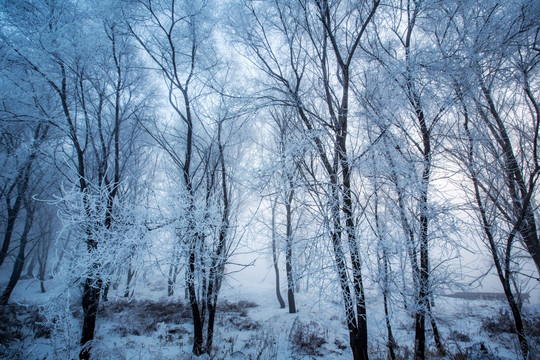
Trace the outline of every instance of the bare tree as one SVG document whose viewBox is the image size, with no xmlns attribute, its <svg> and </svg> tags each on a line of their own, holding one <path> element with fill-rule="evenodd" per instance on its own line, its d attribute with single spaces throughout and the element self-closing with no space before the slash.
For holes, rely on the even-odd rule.
<svg viewBox="0 0 540 360">
<path fill-rule="evenodd" d="M 315 152 L 322 166 L 328 187 L 327 193 L 330 217 L 329 235 L 333 247 L 335 264 L 344 303 L 351 348 L 355 359 L 367 359 L 367 323 L 360 254 L 358 245 L 351 179 L 351 159 L 348 153 L 350 90 L 356 56 L 359 52 L 359 44 L 379 6 L 379 0 L 355 5 L 345 1 L 332 3 L 325 1 L 286 3 L 275 1 L 263 10 L 257 4 L 247 3 L 246 7 L 251 19 L 238 34 L 243 37 L 248 53 L 248 59 L 272 81 L 267 97 L 271 100 L 286 104 L 296 110 L 306 132 L 310 134 Z M 322 93 L 313 92 L 318 101 L 317 110 L 308 107 L 313 101 L 308 100 L 306 89 L 313 85 L 308 82 L 308 67 L 322 86 Z M 347 244 L 348 253 L 351 260 L 352 273 L 349 277 L 343 241 Z M 313 180 L 320 181 L 318 173 Z M 280 50 L 279 46 L 284 46 L 285 51 Z"/>
<path fill-rule="evenodd" d="M 180 175 L 180 181 L 171 179 L 180 200 L 177 206 L 174 253 L 169 274 L 169 293 L 180 268 L 179 264 L 182 260 L 185 271 L 187 297 L 191 308 L 194 340 L 193 353 L 198 356 L 212 351 L 218 296 L 221 287 L 225 265 L 232 250 L 234 207 L 236 203 L 233 178 L 234 162 L 227 155 L 228 147 L 234 134 L 235 123 L 240 117 L 239 106 L 223 84 L 231 83 L 228 70 L 218 73 L 217 69 L 223 69 L 217 61 L 211 40 L 212 30 L 210 4 L 206 2 L 176 1 L 139 1 L 140 11 L 130 26 L 131 33 L 163 78 L 163 82 L 167 90 L 166 96 L 174 117 L 171 124 L 155 123 L 147 126 L 147 131 L 167 156 L 169 162 Z"/>
<path fill-rule="evenodd" d="M 11 5 L 12 36 L 8 43 L 11 50 L 43 84 L 54 98 L 60 117 L 54 120 L 54 126 L 64 133 L 71 147 L 66 149 L 67 161 L 75 171 L 68 175 L 77 187 L 84 205 L 82 210 L 87 218 L 84 239 L 89 255 L 97 255 L 99 246 L 105 239 L 100 238 L 101 228 L 110 229 L 114 221 L 115 202 L 127 159 L 131 156 L 125 143 L 134 141 L 134 133 L 127 129 L 141 113 L 144 102 L 135 92 L 138 86 L 137 77 L 132 71 L 134 62 L 130 62 L 130 46 L 127 38 L 123 35 L 118 20 L 114 20 L 115 12 L 121 10 L 114 6 L 108 7 L 110 18 L 95 17 L 96 14 L 85 14 L 71 3 L 59 0 L 40 4 L 24 2 L 25 12 L 18 12 L 15 5 Z M 103 267 L 100 259 L 94 258 L 84 275 L 82 303 L 84 316 L 81 342 L 82 348 L 79 357 L 87 360 L 90 356 L 90 345 L 93 338 L 100 295 L 103 283 L 102 275 Z M 73 26 L 85 17 L 89 33 L 77 32 Z M 84 40 L 89 35 L 102 37 L 104 47 L 91 47 L 97 43 Z M 102 218 L 94 222 L 97 209 L 103 209 Z M 94 204 L 94 190 L 101 204 Z M 25 37 L 24 33 L 41 38 Z M 70 46 L 76 43 L 84 46 Z"/>
<path fill-rule="evenodd" d="M 515 285 L 522 270 L 517 254 L 524 250 L 530 255 L 536 267 L 536 273 L 540 274 L 538 255 L 540 251 L 535 214 L 535 200 L 537 192 L 537 181 L 540 170 L 537 153 L 539 121 L 538 92 L 532 85 L 538 74 L 539 53 L 537 43 L 538 12 L 530 1 L 524 1 L 517 4 L 494 4 L 482 2 L 467 5 L 457 4 L 446 9 L 455 15 L 447 20 L 447 35 L 439 37 L 439 47 L 443 56 L 448 59 L 452 70 L 449 77 L 454 86 L 460 125 L 458 136 L 462 141 L 458 146 L 452 147 L 454 156 L 461 164 L 470 180 L 472 197 L 468 205 L 477 213 L 478 226 L 482 229 L 483 237 L 491 256 L 514 320 L 517 335 L 523 357 L 527 358 L 530 350 L 522 319 L 520 291 Z M 462 32 L 458 22 L 466 19 L 470 26 Z M 457 47 L 464 49 L 465 57 L 454 56 Z M 526 270 L 528 277 L 538 277 Z"/>
</svg>

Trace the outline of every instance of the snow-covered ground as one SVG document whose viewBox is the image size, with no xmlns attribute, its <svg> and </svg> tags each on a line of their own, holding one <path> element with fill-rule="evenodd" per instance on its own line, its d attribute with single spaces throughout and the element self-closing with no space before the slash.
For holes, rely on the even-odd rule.
<svg viewBox="0 0 540 360">
<path fill-rule="evenodd" d="M 229 275 L 220 294 L 221 307 L 216 322 L 214 349 L 209 359 L 352 359 L 347 333 L 343 318 L 339 293 L 315 287 L 297 294 L 297 314 L 289 314 L 286 309 L 280 309 L 275 294 L 273 275 L 262 261 L 255 266 Z M 180 286 L 172 298 L 166 297 L 166 280 L 163 276 L 155 274 L 139 281 L 133 299 L 123 299 L 121 289 L 111 291 L 109 302 L 100 309 L 93 354 L 98 359 L 196 359 L 191 353 L 192 341 L 189 311 Z M 49 338 L 35 336 L 47 334 L 39 324 L 47 319 L 28 311 L 39 305 L 48 304 L 49 312 L 68 307 L 60 303 L 63 297 L 55 291 L 54 281 L 47 281 L 47 293 L 40 293 L 39 282 L 32 280 L 20 280 L 11 302 L 22 305 L 17 311 L 21 326 L 18 334 L 2 334 L 2 341 L 11 337 L 11 342 L 1 341 L 0 358 L 25 359 L 65 359 L 76 356 L 81 317 L 80 304 L 72 303 L 67 315 L 50 334 Z M 502 359 L 518 359 L 516 335 L 508 333 L 492 333 L 487 330 L 487 320 L 505 320 L 507 306 L 500 300 L 472 299 L 438 296 L 433 310 L 448 352 L 445 357 L 436 354 L 431 328 L 428 333 L 430 358 L 465 359 L 468 349 L 483 343 L 490 352 Z M 375 289 L 367 289 L 367 302 L 370 351 L 372 359 L 386 359 L 386 334 L 382 298 Z M 414 320 L 395 300 L 391 321 L 398 348 L 398 359 L 411 359 L 414 337 Z M 536 319 L 536 324 L 540 324 L 540 299 L 530 299 L 525 308 L 528 320 Z M 533 349 L 533 357 L 539 352 L 538 339 L 531 339 L 537 343 Z"/>
</svg>

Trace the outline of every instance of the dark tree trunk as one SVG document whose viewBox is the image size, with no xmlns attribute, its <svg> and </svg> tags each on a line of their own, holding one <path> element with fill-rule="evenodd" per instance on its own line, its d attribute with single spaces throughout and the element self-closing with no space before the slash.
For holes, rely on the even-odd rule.
<svg viewBox="0 0 540 360">
<path fill-rule="evenodd" d="M 224 150 L 221 141 L 221 123 L 219 123 L 218 134 L 219 161 L 221 165 L 221 177 L 223 209 L 217 247 L 211 263 L 210 272 L 210 276 L 207 295 L 208 321 L 206 347 L 206 351 L 209 355 L 212 349 L 215 321 L 215 317 L 217 306 L 218 295 L 221 288 L 225 265 L 227 240 L 229 224 L 229 218 L 230 206 L 228 194 L 227 180 L 227 176 L 224 158 Z"/>
<path fill-rule="evenodd" d="M 375 226 L 375 230 L 378 241 L 378 245 L 381 252 L 378 263 L 379 271 L 383 271 L 383 277 L 382 290 L 385 318 L 385 322 L 387 330 L 387 340 L 388 356 L 390 360 L 395 360 L 396 358 L 395 352 L 396 344 L 393 334 L 390 320 L 389 301 L 388 297 L 390 280 L 390 268 L 388 256 L 384 241 L 384 233 L 381 226 L 379 215 L 379 196 L 377 183 L 375 185 L 375 203 L 374 208 Z"/>
<path fill-rule="evenodd" d="M 383 300 L 384 304 L 385 322 L 387 330 L 387 344 L 389 355 L 390 360 L 395 360 L 396 358 L 395 349 L 397 345 L 394 337 L 390 320 L 389 303 L 388 295 L 389 291 L 388 287 L 390 280 L 389 266 L 388 261 L 388 257 L 387 253 L 385 249 L 383 249 L 382 256 L 384 276 Z M 378 222 L 378 218 L 376 221 Z"/>
<path fill-rule="evenodd" d="M 26 218 L 23 232 L 21 236 L 18 254 L 14 264 L 13 270 L 8 283 L 0 299 L 0 304 L 5 306 L 8 302 L 11 294 L 20 278 L 24 265 L 25 257 L 25 249 L 27 242 L 28 234 L 32 225 L 33 221 L 33 210 L 29 209 Z"/>
<path fill-rule="evenodd" d="M 192 350 L 196 356 L 202 355 L 204 353 L 203 342 L 203 333 L 202 322 L 197 299 L 195 285 L 195 263 L 196 259 L 195 248 L 195 244 L 192 244 L 190 249 L 187 286 L 189 295 L 189 299 L 192 312 L 193 325 L 194 329 L 194 342 Z"/>
<path fill-rule="evenodd" d="M 506 184 L 511 197 L 512 209 L 517 221 L 521 222 L 521 226 L 517 227 L 517 231 L 521 234 L 524 243 L 536 266 L 538 274 L 540 275 L 540 240 L 538 236 L 537 227 L 533 209 L 530 200 L 534 186 L 532 177 L 529 180 L 529 186 L 527 186 L 523 173 L 516 158 L 510 137 L 505 124 L 492 98 L 491 91 L 480 76 L 479 81 L 480 87 L 488 105 L 489 112 L 493 118 L 495 123 L 492 123 L 484 111 L 480 111 L 481 117 L 487 126 L 500 148 L 501 154 L 506 164 L 502 170 L 506 178 Z"/>
<path fill-rule="evenodd" d="M 394 338 L 390 321 L 390 319 L 388 301 L 388 297 L 387 292 L 383 292 L 384 309 L 385 315 L 385 320 L 387 331 L 387 345 L 389 353 L 389 356 L 391 360 L 395 360 L 396 358 L 395 352 L 396 344 L 395 338 Z"/>
<path fill-rule="evenodd" d="M 169 269 L 167 280 L 167 294 L 169 297 L 174 295 L 174 284 L 173 277 L 174 269 L 174 265 L 175 264 L 171 263 Z"/>
<path fill-rule="evenodd" d="M 20 202 L 18 197 L 13 208 L 10 207 L 8 201 L 7 208 L 8 217 L 2 247 L 0 250 L 0 266 L 2 265 L 8 253 L 14 228 L 15 223 L 21 206 L 21 202 Z"/>
<path fill-rule="evenodd" d="M 124 294 L 124 296 L 125 298 L 129 297 L 130 291 L 130 285 L 135 272 L 136 271 L 132 270 L 132 265 L 130 260 L 129 264 L 126 282 L 126 288 Z"/>
<path fill-rule="evenodd" d="M 469 121 L 467 108 L 463 105 L 465 119 L 464 126 L 469 141 L 468 158 L 468 166 L 474 190 L 476 203 L 480 216 L 483 229 L 489 244 L 491 253 L 498 276 L 503 288 L 508 303 L 513 315 L 517 334 L 523 358 L 528 360 L 529 354 L 529 345 L 525 335 L 523 322 L 518 304 L 511 290 L 510 279 L 511 274 L 510 267 L 511 259 L 510 259 L 514 238 L 516 234 L 513 230 L 506 240 L 506 247 L 504 253 L 504 257 L 501 259 L 492 229 L 492 225 L 488 219 L 487 211 L 481 196 L 480 187 L 476 171 L 474 167 L 474 146 L 473 139 L 468 127 Z M 519 226 L 514 227 L 519 229 Z"/>
<path fill-rule="evenodd" d="M 272 207 L 272 251 L 273 265 L 275 273 L 276 280 L 275 284 L 276 288 L 276 295 L 281 308 L 285 308 L 285 303 L 280 291 L 280 280 L 278 263 L 277 248 L 276 240 L 275 217 L 275 213 L 276 203 L 274 203 Z"/>
<path fill-rule="evenodd" d="M 444 356 L 446 353 L 438 328 L 435 318 L 433 315 L 431 301 L 427 300 L 427 312 L 433 332 L 434 339 L 439 355 Z"/>
<path fill-rule="evenodd" d="M 17 186 L 17 196 L 12 207 L 8 196 L 6 196 L 6 206 L 8 215 L 5 233 L 1 249 L 0 250 L 0 266 L 2 265 L 8 253 L 11 240 L 13 233 L 15 223 L 23 204 L 27 201 L 26 197 L 32 170 L 33 162 L 37 157 L 38 148 L 45 139 L 48 133 L 49 125 L 44 125 L 40 123 L 34 131 L 32 148 L 27 161 L 23 167 L 19 169 L 14 187 Z"/>
<path fill-rule="evenodd" d="M 81 344 L 82 348 L 78 359 L 85 360 L 90 360 L 91 346 L 89 343 L 94 339 L 94 335 L 99 302 L 101 282 L 88 276 L 85 281 L 84 285 L 82 301 L 83 313 L 83 324 L 81 338 Z"/>
<path fill-rule="evenodd" d="M 209 355 L 210 353 L 212 348 L 214 331 L 215 322 L 215 318 L 217 303 L 217 297 L 216 297 L 209 306 L 208 309 L 208 321 L 207 334 L 206 351 Z"/>
<path fill-rule="evenodd" d="M 296 309 L 294 293 L 294 279 L 292 269 L 292 241 L 293 243 L 292 234 L 292 213 L 291 204 L 294 194 L 294 192 L 291 187 L 288 192 L 286 207 L 286 263 L 287 285 L 288 290 L 287 293 L 288 303 L 289 309 L 289 313 L 296 313 Z M 291 181 L 289 178 L 289 183 L 292 188 Z"/>
<path fill-rule="evenodd" d="M 525 333 L 524 326 L 520 310 L 518 304 L 515 299 L 511 291 L 509 284 L 504 287 L 505 294 L 509 305 L 513 315 L 514 321 L 522 355 L 525 360 L 529 358 L 529 345 Z"/>
<path fill-rule="evenodd" d="M 429 303 L 429 268 L 428 235 L 428 218 L 426 213 L 427 211 L 427 185 L 421 200 L 422 202 L 422 214 L 420 217 L 421 232 L 420 237 L 420 273 L 415 323 L 415 360 L 425 360 L 425 317 Z M 425 181 L 429 178 L 429 170 L 425 170 L 424 176 L 427 172 L 427 178 L 423 180 Z"/>
</svg>

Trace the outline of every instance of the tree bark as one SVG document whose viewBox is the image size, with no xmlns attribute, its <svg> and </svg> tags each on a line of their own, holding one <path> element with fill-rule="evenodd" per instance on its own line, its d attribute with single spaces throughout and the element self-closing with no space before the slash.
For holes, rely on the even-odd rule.
<svg viewBox="0 0 540 360">
<path fill-rule="evenodd" d="M 192 351 L 196 356 L 200 356 L 204 353 L 203 342 L 203 331 L 201 317 L 198 303 L 196 294 L 195 283 L 195 266 L 196 256 L 195 251 L 194 244 L 190 244 L 190 248 L 188 274 L 187 285 L 189 297 L 190 304 L 192 312 L 193 325 L 194 329 L 194 341 Z"/>
<path fill-rule="evenodd" d="M 126 298 L 128 298 L 130 294 L 130 287 L 132 279 L 135 273 L 135 272 L 132 268 L 131 260 L 130 260 L 128 268 L 128 270 L 126 282 L 126 286 L 124 294 L 125 299 Z"/>
<path fill-rule="evenodd" d="M 465 120 L 464 125 L 469 144 L 467 156 L 469 175 L 472 181 L 476 203 L 480 217 L 483 230 L 486 236 L 497 273 L 505 294 L 508 303 L 513 315 L 517 334 L 523 358 L 528 360 L 529 352 L 529 345 L 525 335 L 523 322 L 520 309 L 511 290 L 510 281 L 511 272 L 510 270 L 511 254 L 514 238 L 516 234 L 515 227 L 506 240 L 506 246 L 503 259 L 501 259 L 492 229 L 492 224 L 489 222 L 486 208 L 481 196 L 479 182 L 476 171 L 474 167 L 474 143 L 468 126 L 469 122 L 467 108 L 463 105 Z"/>
<path fill-rule="evenodd" d="M 294 191 L 292 188 L 292 180 L 289 179 L 290 188 L 289 188 L 285 206 L 286 208 L 286 263 L 287 285 L 288 289 L 287 294 L 289 310 L 289 313 L 296 313 L 296 309 L 294 293 L 294 281 L 292 269 L 292 263 L 293 259 L 292 250 L 292 214 L 291 203 L 294 195 Z"/>
<path fill-rule="evenodd" d="M 93 277 L 87 277 L 84 284 L 82 301 L 83 313 L 83 324 L 81 338 L 81 344 L 82 348 L 78 359 L 85 360 L 89 360 L 91 352 L 91 342 L 94 338 L 95 327 L 98 310 L 99 300 L 101 289 L 100 281 L 92 278 Z"/>
<path fill-rule="evenodd" d="M 33 209 L 28 209 L 27 205 L 27 210 L 28 212 L 26 218 L 23 232 L 20 239 L 19 249 L 9 281 L 0 299 L 0 304 L 5 306 L 8 302 L 12 292 L 14 289 L 19 279 L 23 269 L 25 260 L 25 249 L 27 242 L 29 232 L 33 222 L 33 218 L 34 214 Z"/>
<path fill-rule="evenodd" d="M 277 248 L 276 240 L 275 217 L 275 209 L 277 205 L 277 200 L 272 206 L 272 249 L 273 267 L 274 267 L 276 282 L 275 280 L 276 294 L 277 298 L 281 308 L 285 308 L 285 303 L 280 291 L 280 280 L 278 263 Z"/>
<path fill-rule="evenodd" d="M 513 208 L 511 210 L 516 218 L 516 222 L 521 222 L 521 226 L 517 229 L 521 236 L 525 245 L 535 264 L 538 273 L 540 276 L 540 240 L 538 235 L 536 222 L 533 209 L 530 200 L 534 186 L 532 182 L 527 186 L 523 173 L 515 156 L 513 147 L 504 122 L 499 113 L 492 98 L 490 89 L 487 88 L 481 76 L 479 80 L 482 92 L 487 102 L 489 111 L 496 124 L 491 123 L 484 111 L 481 111 L 481 117 L 485 122 L 500 148 L 502 157 L 504 157 L 506 165 L 503 170 L 506 175 L 506 183 L 510 194 Z"/>
</svg>

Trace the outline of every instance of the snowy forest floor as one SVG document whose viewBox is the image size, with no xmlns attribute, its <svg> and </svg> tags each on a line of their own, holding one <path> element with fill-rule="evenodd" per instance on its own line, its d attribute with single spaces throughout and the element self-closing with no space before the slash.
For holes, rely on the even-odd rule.
<svg viewBox="0 0 540 360">
<path fill-rule="evenodd" d="M 206 355 L 201 359 L 352 359 L 338 294 L 325 294 L 318 289 L 297 293 L 298 314 L 289 314 L 286 309 L 280 309 L 271 282 L 247 283 L 232 281 L 223 285 L 216 322 L 214 348 L 210 356 Z M 197 359 L 191 353 L 192 342 L 190 310 L 180 288 L 174 297 L 166 297 L 166 281 L 162 279 L 147 280 L 141 291 L 129 301 L 111 289 L 110 300 L 100 307 L 93 354 L 96 359 Z M 518 359 L 518 343 L 513 331 L 511 316 L 503 300 L 478 293 L 436 297 L 434 312 L 447 351 L 446 355 L 436 354 L 431 328 L 429 334 L 429 359 Z M 0 310 L 0 359 L 66 359 L 76 355 L 81 317 L 80 303 L 73 302 L 69 307 L 68 318 L 62 318 L 49 322 L 40 310 L 41 305 L 49 302 L 54 290 L 41 295 L 38 281 L 21 280 L 11 303 Z M 374 290 L 367 290 L 368 323 L 371 359 L 386 359 L 386 330 L 381 296 Z M 414 318 L 395 304 L 391 322 L 398 347 L 397 359 L 411 359 L 414 340 Z M 540 312 L 539 299 L 531 299 L 524 306 L 526 324 L 529 329 L 533 360 L 540 351 Z M 483 353 L 490 355 L 477 357 Z"/>
</svg>

